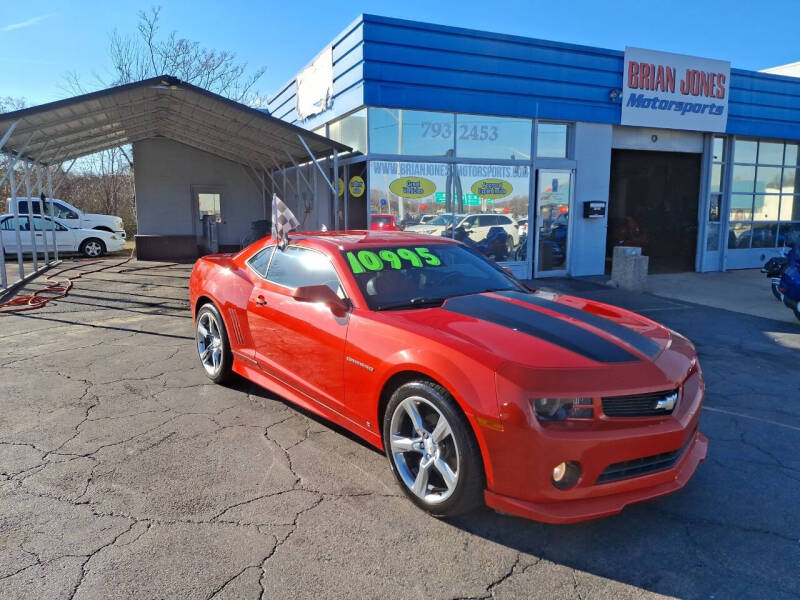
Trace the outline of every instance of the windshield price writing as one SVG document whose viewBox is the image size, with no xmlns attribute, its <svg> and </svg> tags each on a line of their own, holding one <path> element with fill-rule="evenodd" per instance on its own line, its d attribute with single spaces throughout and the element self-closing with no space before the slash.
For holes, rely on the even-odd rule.
<svg viewBox="0 0 800 600">
<path fill-rule="evenodd" d="M 419 268 L 427 266 L 436 267 L 442 264 L 440 259 L 424 247 L 385 249 L 375 251 L 369 250 L 349 251 L 345 254 L 353 274 L 360 274 L 369 271 L 380 271 L 386 269 L 393 269 L 398 270 L 408 266 Z"/>
</svg>

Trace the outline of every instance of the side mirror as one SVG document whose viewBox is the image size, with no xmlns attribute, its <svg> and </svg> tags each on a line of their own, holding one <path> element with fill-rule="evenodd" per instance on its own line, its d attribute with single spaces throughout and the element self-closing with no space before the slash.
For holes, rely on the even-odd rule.
<svg viewBox="0 0 800 600">
<path fill-rule="evenodd" d="M 335 312 L 344 313 L 350 308 L 348 303 L 337 295 L 331 288 L 326 285 L 310 285 L 296 288 L 291 296 L 298 302 L 323 303 Z"/>
</svg>

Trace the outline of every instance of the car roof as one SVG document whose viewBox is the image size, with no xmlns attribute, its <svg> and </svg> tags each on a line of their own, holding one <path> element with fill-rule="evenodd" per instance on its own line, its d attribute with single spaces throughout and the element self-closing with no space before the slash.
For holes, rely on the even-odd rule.
<svg viewBox="0 0 800 600">
<path fill-rule="evenodd" d="M 313 245 L 330 249 L 347 250 L 369 247 L 401 246 L 412 244 L 459 244 L 454 240 L 439 236 L 435 236 L 396 231 L 364 230 L 348 230 L 346 231 L 309 232 L 293 232 L 289 234 L 289 242 L 304 241 L 309 242 Z"/>
</svg>

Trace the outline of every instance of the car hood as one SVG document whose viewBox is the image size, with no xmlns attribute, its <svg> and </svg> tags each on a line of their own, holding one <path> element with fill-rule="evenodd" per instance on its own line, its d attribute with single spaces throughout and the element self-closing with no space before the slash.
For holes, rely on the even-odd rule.
<svg viewBox="0 0 800 600">
<path fill-rule="evenodd" d="M 98 214 L 92 213 L 85 213 L 84 217 L 88 218 L 97 223 L 102 223 L 107 224 L 110 226 L 116 226 L 122 224 L 122 219 L 119 217 L 111 215 Z"/>
<path fill-rule="evenodd" d="M 685 376 L 694 355 L 694 349 L 685 337 L 678 339 L 666 328 L 640 315 L 612 306 L 571 296 L 541 291 L 534 293 L 509 291 L 487 293 L 451 298 L 440 307 L 379 313 L 391 319 L 396 326 L 439 340 L 449 348 L 458 350 L 514 380 L 536 378 L 539 388 L 556 372 L 554 384 L 563 387 L 571 371 L 584 373 L 590 369 L 599 387 L 612 390 L 627 388 L 632 379 L 663 386 Z"/>
<path fill-rule="evenodd" d="M 408 232 L 413 232 L 423 234 L 430 234 L 428 235 L 439 233 L 444 230 L 444 226 L 434 226 L 428 225 L 422 224 L 424 225 L 415 225 L 404 228 Z"/>
</svg>

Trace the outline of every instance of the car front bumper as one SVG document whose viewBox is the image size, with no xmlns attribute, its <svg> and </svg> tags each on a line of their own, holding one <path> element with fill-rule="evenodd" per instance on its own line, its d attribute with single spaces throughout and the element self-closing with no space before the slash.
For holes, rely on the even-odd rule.
<svg viewBox="0 0 800 600">
<path fill-rule="evenodd" d="M 533 412 L 527 392 L 520 394 L 518 387 L 505 384 L 497 389 L 502 401 L 502 428 L 484 428 L 482 432 L 485 443 L 484 459 L 489 465 L 485 498 L 487 505 L 500 511 L 550 523 L 569 523 L 615 514 L 629 504 L 665 495 L 683 487 L 706 456 L 708 441 L 698 430 L 705 388 L 701 369 L 695 362 L 689 373 L 670 382 L 665 379 L 663 389 L 680 388 L 679 400 L 671 414 L 658 417 L 610 418 L 605 413 L 601 398 L 593 394 L 594 419 L 553 423 L 540 423 Z M 580 466 L 580 476 L 573 486 L 562 490 L 553 484 L 553 468 L 563 462 L 577 462 Z"/>
<path fill-rule="evenodd" d="M 548 523 L 559 524 L 566 524 L 618 514 L 628 505 L 660 497 L 677 491 L 685 486 L 707 454 L 708 440 L 703 434 L 697 431 L 679 462 L 671 469 L 626 480 L 629 485 L 618 486 L 620 490 L 612 494 L 549 502 L 533 502 L 495 493 L 489 490 L 485 490 L 485 501 L 488 506 L 500 512 Z M 631 483 L 635 485 L 635 489 L 626 489 Z"/>
<path fill-rule="evenodd" d="M 123 238 L 113 240 L 109 240 L 105 241 L 106 247 L 107 252 L 117 252 L 123 250 L 125 245 L 125 239 Z"/>
</svg>

